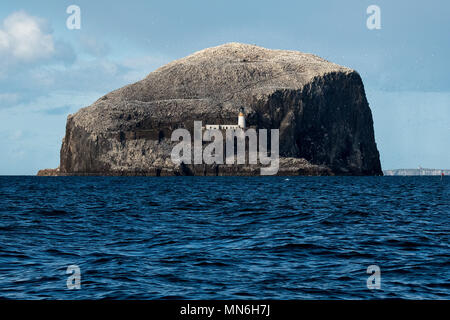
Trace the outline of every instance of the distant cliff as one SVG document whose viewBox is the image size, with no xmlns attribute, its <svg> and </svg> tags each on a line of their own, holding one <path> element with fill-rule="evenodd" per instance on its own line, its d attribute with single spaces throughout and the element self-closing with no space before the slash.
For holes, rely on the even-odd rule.
<svg viewBox="0 0 450 320">
<path fill-rule="evenodd" d="M 420 168 L 416 169 L 405 169 L 385 170 L 383 171 L 385 176 L 430 176 L 441 175 L 443 172 L 445 176 L 449 176 L 450 174 L 450 170 L 448 169 L 435 169 Z"/>
<path fill-rule="evenodd" d="M 212 124 L 235 124 L 240 106 L 245 108 L 247 124 L 255 128 L 280 129 L 280 174 L 295 175 L 382 175 L 378 151 L 375 143 L 372 116 L 365 94 L 363 83 L 358 73 L 315 56 L 294 51 L 271 50 L 247 44 L 231 43 L 197 52 L 187 57 L 172 62 L 149 74 L 145 79 L 107 94 L 91 105 L 68 117 L 65 136 L 60 153 L 59 175 L 182 175 L 186 174 L 203 175 L 252 175 L 260 173 L 252 166 L 200 165 L 182 168 L 173 164 L 170 158 L 170 152 L 174 144 L 170 141 L 171 133 L 178 128 L 192 129 L 194 120 Z"/>
</svg>

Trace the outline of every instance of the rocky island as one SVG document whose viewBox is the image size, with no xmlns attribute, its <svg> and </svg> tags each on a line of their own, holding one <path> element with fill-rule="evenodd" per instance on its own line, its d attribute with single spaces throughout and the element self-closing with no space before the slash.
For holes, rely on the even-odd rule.
<svg viewBox="0 0 450 320">
<path fill-rule="evenodd" d="M 67 118 L 66 131 L 61 148 L 59 168 L 41 170 L 37 175 L 148 175 L 152 176 L 189 175 L 260 175 L 256 165 L 183 165 L 177 165 L 172 162 L 170 154 L 174 144 L 171 140 L 171 133 L 178 128 L 192 129 L 194 121 L 219 124 L 235 123 L 240 107 L 245 107 L 247 125 L 260 129 L 279 129 L 280 141 L 280 162 L 279 175 L 382 175 L 378 149 L 375 142 L 372 115 L 366 98 L 362 79 L 356 71 L 330 62 L 314 55 L 294 51 L 272 50 L 248 44 L 231 43 L 205 49 L 161 67 L 142 80 L 111 92 Z"/>
</svg>

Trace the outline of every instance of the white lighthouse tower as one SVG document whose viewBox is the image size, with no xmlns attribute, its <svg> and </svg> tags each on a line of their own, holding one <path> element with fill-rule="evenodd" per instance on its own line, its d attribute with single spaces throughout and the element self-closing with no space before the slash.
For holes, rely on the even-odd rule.
<svg viewBox="0 0 450 320">
<path fill-rule="evenodd" d="M 238 121 L 238 127 L 244 129 L 246 128 L 245 118 L 244 113 L 244 109 L 242 106 L 239 110 Z"/>
</svg>

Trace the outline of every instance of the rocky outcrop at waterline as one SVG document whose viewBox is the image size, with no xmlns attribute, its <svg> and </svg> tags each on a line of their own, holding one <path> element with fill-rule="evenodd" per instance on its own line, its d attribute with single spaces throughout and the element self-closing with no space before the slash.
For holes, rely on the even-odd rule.
<svg viewBox="0 0 450 320">
<path fill-rule="evenodd" d="M 37 176 L 60 176 L 60 172 L 59 168 L 55 168 L 57 169 L 42 169 L 38 171 Z"/>
<path fill-rule="evenodd" d="M 236 124 L 239 107 L 245 107 L 247 125 L 257 129 L 280 129 L 280 174 L 293 175 L 382 175 L 378 151 L 375 143 L 372 116 L 366 97 L 362 80 L 356 71 L 335 64 L 313 55 L 293 51 L 271 50 L 251 45 L 231 43 L 197 52 L 189 56 L 172 62 L 149 74 L 145 79 L 107 94 L 91 105 L 68 117 L 60 155 L 59 175 L 260 175 L 255 165 L 175 165 L 171 160 L 170 153 L 175 143 L 170 141 L 171 133 L 178 128 L 193 129 L 193 121 L 201 121 L 205 124 Z"/>
</svg>

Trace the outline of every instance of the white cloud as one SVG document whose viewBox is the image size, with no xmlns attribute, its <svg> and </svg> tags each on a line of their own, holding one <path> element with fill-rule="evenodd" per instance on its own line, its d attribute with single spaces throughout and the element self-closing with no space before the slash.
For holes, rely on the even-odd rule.
<svg viewBox="0 0 450 320">
<path fill-rule="evenodd" d="M 104 94 L 102 91 L 86 91 L 85 92 L 71 91 L 61 91 L 53 92 L 41 95 L 29 101 L 23 100 L 14 105 L 10 108 L 0 108 L 0 117 L 5 118 L 15 116 L 20 117 L 24 112 L 33 113 L 56 114 L 66 114 L 71 111 L 78 111 L 78 109 L 91 104 Z M 8 125 L 3 124 L 3 128 Z"/>
<path fill-rule="evenodd" d="M 52 57 L 55 53 L 55 47 L 54 40 L 51 34 L 47 32 L 45 22 L 43 19 L 31 16 L 22 11 L 11 13 L 3 22 L 2 28 L 0 30 L 0 58 L 11 58 L 19 62 L 29 62 Z"/>
<path fill-rule="evenodd" d="M 0 52 L 1 52 L 8 49 L 10 44 L 9 37 L 7 33 L 1 30 L 0 31 Z"/>
<path fill-rule="evenodd" d="M 77 57 L 76 53 L 70 43 L 54 38 L 50 25 L 45 19 L 38 17 L 32 16 L 23 11 L 17 11 L 12 13 L 0 22 L 0 85 L 3 90 L 18 92 L 14 86 L 23 87 L 17 80 L 22 80 L 19 82 L 28 82 L 28 72 L 36 68 L 45 68 L 48 66 L 56 67 L 62 64 L 65 66 L 70 66 L 76 61 Z"/>
<path fill-rule="evenodd" d="M 128 69 L 128 70 L 123 76 L 124 81 L 128 83 L 133 83 L 140 80 L 144 79 L 150 72 L 167 63 L 172 60 L 167 57 L 159 55 L 153 56 L 144 56 L 125 59 L 121 64 L 124 67 Z"/>
<path fill-rule="evenodd" d="M 80 38 L 80 43 L 84 51 L 89 54 L 96 57 L 102 57 L 106 56 L 109 52 L 110 51 L 110 47 L 104 42 L 103 42 L 92 36 L 84 35 L 83 34 Z"/>
<path fill-rule="evenodd" d="M 5 105 L 9 105 L 14 104 L 18 102 L 20 97 L 17 93 L 0 93 L 0 108 L 1 108 Z"/>
<path fill-rule="evenodd" d="M 14 140 L 12 141 L 17 141 L 21 139 L 24 135 L 24 134 L 23 130 L 15 130 L 15 132 L 14 130 L 10 136 L 10 139 Z"/>
</svg>

